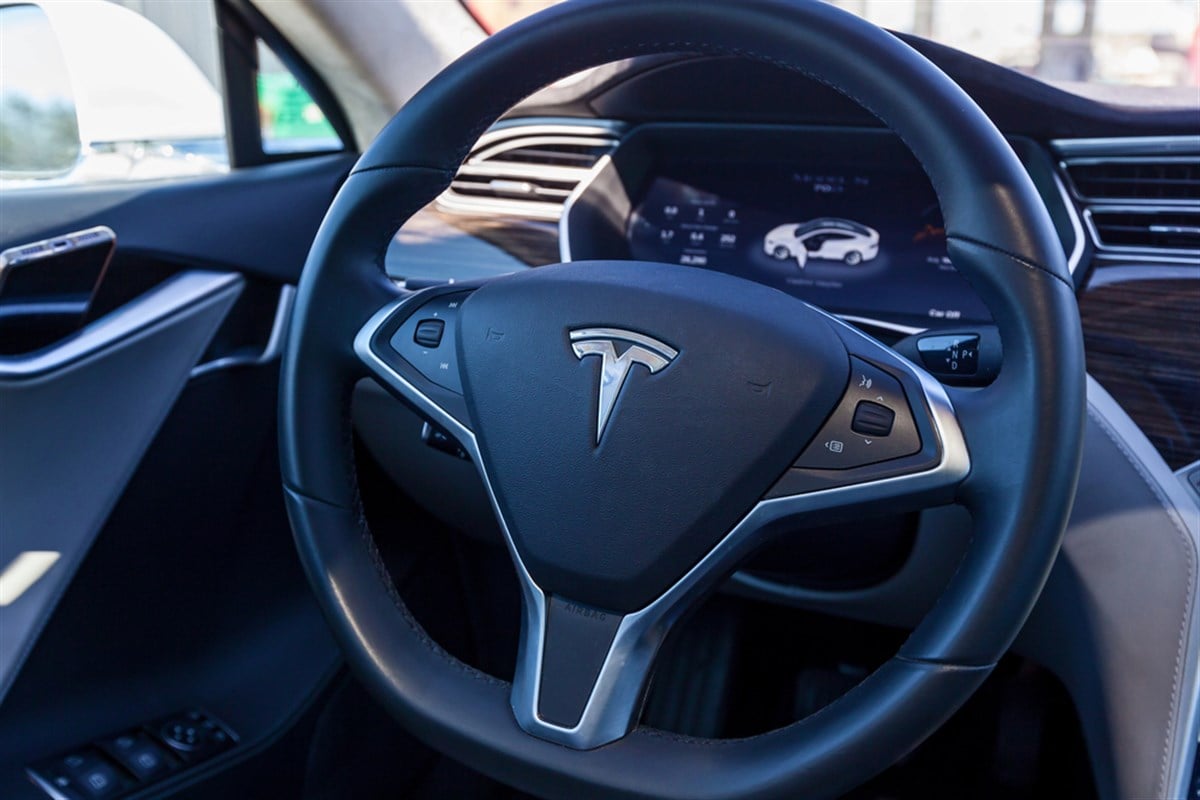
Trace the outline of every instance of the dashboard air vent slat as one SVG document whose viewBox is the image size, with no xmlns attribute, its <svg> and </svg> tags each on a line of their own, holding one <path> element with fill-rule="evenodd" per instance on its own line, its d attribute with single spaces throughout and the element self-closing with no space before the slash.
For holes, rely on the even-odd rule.
<svg viewBox="0 0 1200 800">
<path fill-rule="evenodd" d="M 1090 221 L 1100 245 L 1109 248 L 1182 251 L 1200 255 L 1200 210 L 1178 210 L 1121 208 L 1117 209 L 1095 208 L 1090 211 Z"/>
<path fill-rule="evenodd" d="M 1111 202 L 1143 201 L 1156 202 L 1200 202 L 1200 158 L 1190 157 L 1167 158 L 1085 159 L 1067 161 L 1066 169 L 1080 199 Z"/>
<path fill-rule="evenodd" d="M 559 219 L 566 200 L 603 157 L 614 150 L 618 142 L 616 128 L 603 124 L 533 124 L 517 125 L 492 131 L 482 137 L 460 169 L 450 187 L 438 200 L 438 206 L 445 211 L 468 214 L 500 214 L 552 221 Z"/>
<path fill-rule="evenodd" d="M 612 145 L 608 143 L 602 145 L 559 145 L 555 147 L 523 147 L 504 152 L 503 160 L 509 162 L 548 164 L 572 167 L 590 168 L 601 157 L 612 149 Z"/>
</svg>

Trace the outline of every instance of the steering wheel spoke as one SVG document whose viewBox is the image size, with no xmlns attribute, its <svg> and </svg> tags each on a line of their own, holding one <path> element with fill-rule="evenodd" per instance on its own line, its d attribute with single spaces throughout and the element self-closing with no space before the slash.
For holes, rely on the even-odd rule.
<svg viewBox="0 0 1200 800">
<path fill-rule="evenodd" d="M 355 337 L 354 346 L 355 353 L 368 370 L 385 388 L 412 407 L 421 415 L 462 441 L 472 436 L 458 361 L 455 323 L 459 307 L 474 288 L 448 285 L 406 295 L 384 306 L 366 322 Z"/>
<path fill-rule="evenodd" d="M 592 749 L 624 737 L 634 724 L 657 651 L 667 625 L 646 625 L 652 615 L 637 613 L 622 615 L 544 593 L 524 574 L 524 617 L 518 658 L 510 700 L 517 723 L 529 734 L 579 750 Z"/>
</svg>

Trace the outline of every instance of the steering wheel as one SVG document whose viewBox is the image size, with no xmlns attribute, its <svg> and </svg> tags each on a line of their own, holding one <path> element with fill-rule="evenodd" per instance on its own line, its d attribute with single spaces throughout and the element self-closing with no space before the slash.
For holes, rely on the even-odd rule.
<svg viewBox="0 0 1200 800">
<path fill-rule="evenodd" d="M 547 10 L 491 37 L 439 74 L 397 114 L 357 163 L 329 210 L 304 267 L 281 375 L 280 447 L 288 511 L 306 572 L 353 669 L 395 716 L 423 740 L 494 778 L 539 795 L 572 797 L 758 798 L 835 795 L 884 769 L 927 737 L 978 687 L 1016 636 L 1040 591 L 1059 547 L 1078 476 L 1084 411 L 1083 343 L 1070 278 L 1046 209 L 1012 150 L 980 109 L 947 76 L 895 37 L 826 3 L 777 0 L 578 0 Z M 1005 363 L 997 379 L 984 390 L 946 389 L 922 369 L 830 315 L 771 288 L 701 269 L 637 262 L 580 262 L 540 268 L 482 283 L 402 294 L 383 273 L 384 252 L 400 224 L 444 190 L 477 137 L 511 105 L 545 84 L 590 66 L 637 55 L 675 52 L 744 57 L 805 74 L 853 98 L 899 134 L 927 171 L 944 211 L 949 257 L 987 305 L 1000 332 Z M 638 715 L 658 647 L 673 623 L 773 534 L 805 524 L 953 502 L 970 509 L 975 527 L 968 552 L 937 603 L 891 660 L 826 709 L 786 728 L 739 740 L 699 740 L 638 726 Z M 430 639 L 406 609 L 376 554 L 356 488 L 349 407 L 352 388 L 364 376 L 374 379 L 462 443 L 488 489 L 524 595 L 519 653 L 512 685 L 457 661 Z"/>
</svg>

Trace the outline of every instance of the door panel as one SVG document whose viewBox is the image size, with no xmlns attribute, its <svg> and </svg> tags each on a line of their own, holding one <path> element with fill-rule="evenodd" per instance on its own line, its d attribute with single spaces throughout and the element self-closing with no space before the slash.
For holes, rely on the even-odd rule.
<svg viewBox="0 0 1200 800">
<path fill-rule="evenodd" d="M 0 249 L 101 224 L 116 231 L 117 249 L 102 294 L 100 317 L 52 348 L 0 361 L 0 572 L 20 553 L 35 550 L 61 553 L 46 573 L 0 612 L 0 775 L 0 797 L 44 797 L 25 774 L 28 766 L 63 757 L 93 743 L 187 709 L 199 709 L 226 724 L 238 739 L 234 747 L 190 766 L 177 757 L 168 776 L 150 784 L 129 784 L 137 795 L 210 795 L 206 782 L 215 775 L 258 775 L 263 749 L 296 727 L 342 663 L 297 561 L 282 501 L 274 437 L 279 345 L 294 284 L 318 225 L 354 157 L 340 154 L 240 169 L 225 175 L 159 183 L 44 188 L 5 193 L 0 214 Z"/>
<path fill-rule="evenodd" d="M 44 622 L 196 364 L 242 288 L 243 280 L 234 273 L 186 272 L 57 346 L 29 355 L 0 358 L 0 507 L 4 518 L 0 549 L 0 565 L 19 570 L 32 553 L 55 554 L 55 562 L 19 596 L 4 597 L 0 619 L 6 645 L 0 651 L 0 701 Z"/>
</svg>

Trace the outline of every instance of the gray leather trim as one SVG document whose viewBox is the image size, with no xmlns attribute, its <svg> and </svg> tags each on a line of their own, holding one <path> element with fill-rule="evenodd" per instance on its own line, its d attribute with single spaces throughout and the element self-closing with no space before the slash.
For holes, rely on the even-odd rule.
<svg viewBox="0 0 1200 800">
<path fill-rule="evenodd" d="M 0 701 L 103 523 L 216 330 L 243 288 L 243 279 L 238 274 L 194 271 L 184 273 L 92 324 L 63 343 L 31 355 L 0 358 L 0 536 L 0 571 L 26 551 L 52 551 L 62 554 L 46 573 L 0 611 L 3 645 L 0 649 Z"/>
<path fill-rule="evenodd" d="M 1138 427 L 1094 379 L 1089 378 L 1084 466 L 1074 508 L 1058 564 L 1016 648 L 1037 658 L 1058 674 L 1071 692 L 1083 725 L 1101 797 L 1128 798 L 1185 798 L 1196 746 L 1197 651 L 1200 640 L 1196 570 L 1200 555 L 1200 509 Z"/>
<path fill-rule="evenodd" d="M 1097 422 L 1134 468 L 1161 506 L 1152 512 L 1161 515 L 1158 523 L 1164 536 L 1168 522 L 1177 534 L 1184 559 L 1178 564 L 1179 574 L 1175 577 L 1184 579 L 1179 596 L 1181 611 L 1178 622 L 1174 664 L 1170 689 L 1170 710 L 1161 760 L 1161 770 L 1154 794 L 1166 797 L 1186 797 L 1197 743 L 1198 646 L 1200 642 L 1200 617 L 1197 613 L 1197 562 L 1200 551 L 1200 509 L 1193 496 L 1181 490 L 1169 468 L 1143 433 L 1105 390 L 1089 378 L 1089 416 Z M 1134 534 L 1144 531 L 1139 524 L 1128 529 Z"/>
</svg>

